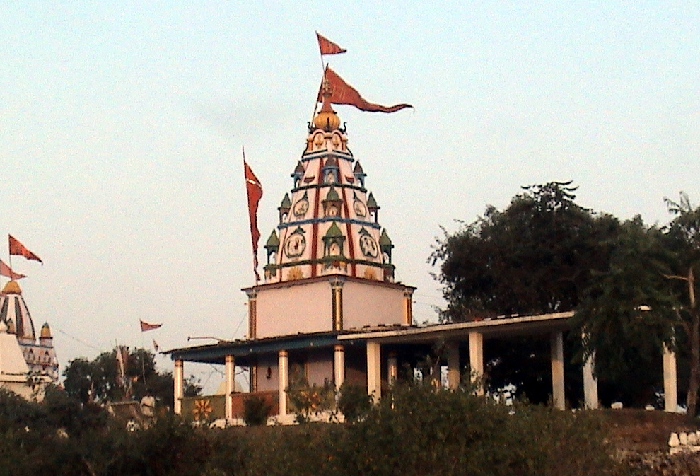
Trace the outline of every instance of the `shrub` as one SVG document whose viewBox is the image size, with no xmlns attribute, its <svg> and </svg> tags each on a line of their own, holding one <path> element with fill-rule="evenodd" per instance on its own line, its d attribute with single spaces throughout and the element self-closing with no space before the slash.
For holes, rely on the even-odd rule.
<svg viewBox="0 0 700 476">
<path fill-rule="evenodd" d="M 373 400 L 364 387 L 345 383 L 340 389 L 337 405 L 339 410 L 344 416 L 346 422 L 353 423 L 364 419 L 371 410 Z"/>
<path fill-rule="evenodd" d="M 505 475 L 550 475 L 605 474 L 615 466 L 604 445 L 604 435 L 598 421 L 588 413 L 572 414 L 541 406 L 525 405 L 505 406 L 461 390 L 453 391 L 438 389 L 427 384 L 397 386 L 357 424 L 347 426 L 346 440 L 339 448 L 339 468 L 343 468 L 343 474 L 402 475 Z"/>
<path fill-rule="evenodd" d="M 335 390 L 334 386 L 331 382 L 327 382 L 322 386 L 315 384 L 310 385 L 305 378 L 298 378 L 291 382 L 286 390 L 290 405 L 290 410 L 296 413 L 296 423 L 309 423 L 311 414 L 317 414 L 325 410 L 331 410 L 335 408 Z"/>
<path fill-rule="evenodd" d="M 272 406 L 266 402 L 264 398 L 257 396 L 253 396 L 244 400 L 244 420 L 247 426 L 256 426 L 265 425 L 272 410 Z"/>
</svg>

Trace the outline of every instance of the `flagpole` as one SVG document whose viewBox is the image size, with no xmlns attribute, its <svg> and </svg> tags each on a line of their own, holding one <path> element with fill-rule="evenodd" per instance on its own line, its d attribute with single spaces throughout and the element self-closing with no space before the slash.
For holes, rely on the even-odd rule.
<svg viewBox="0 0 700 476">
<path fill-rule="evenodd" d="M 322 75 L 321 86 L 319 90 L 320 93 L 323 86 L 323 81 L 325 77 L 325 72 L 326 66 L 324 63 L 323 54 L 319 43 L 319 54 L 321 62 L 322 68 Z M 314 108 L 311 119 L 310 124 L 313 124 L 314 118 L 316 114 L 318 106 L 318 95 L 314 102 Z M 315 32 L 318 41 L 318 31 Z"/>
<path fill-rule="evenodd" d="M 12 266 L 12 260 L 11 256 L 12 256 L 10 249 L 10 243 L 9 238 L 10 240 L 10 236 L 8 233 L 8 252 L 9 260 L 8 258 L 10 270 L 11 269 L 13 269 Z"/>
<path fill-rule="evenodd" d="M 322 58 L 322 63 L 323 66 L 321 83 L 317 94 L 317 98 L 314 101 L 314 108 L 310 124 L 313 124 L 314 119 L 317 111 L 318 105 L 318 94 L 321 94 L 322 92 L 323 85 L 325 78 L 326 67 L 323 63 L 323 59 Z"/>
</svg>

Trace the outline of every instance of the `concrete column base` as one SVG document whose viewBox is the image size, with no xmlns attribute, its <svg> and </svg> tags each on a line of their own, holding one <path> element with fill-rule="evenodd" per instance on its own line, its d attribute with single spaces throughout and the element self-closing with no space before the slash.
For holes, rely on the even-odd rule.
<svg viewBox="0 0 700 476">
<path fill-rule="evenodd" d="M 552 377 L 552 390 L 553 404 L 554 408 L 564 410 L 565 406 L 564 364 L 563 337 L 563 332 L 556 332 L 551 334 L 551 355 Z"/>
<path fill-rule="evenodd" d="M 471 373 L 470 377 L 473 384 L 477 385 L 476 395 L 484 395 L 485 392 L 483 378 L 484 374 L 483 353 L 483 334 L 476 332 L 470 332 L 468 337 L 469 341 L 469 358 Z"/>
<path fill-rule="evenodd" d="M 279 411 L 279 415 L 287 415 L 287 389 L 289 384 L 288 365 L 288 353 L 284 350 L 280 350 L 278 356 L 279 384 L 279 398 L 278 403 Z"/>
<path fill-rule="evenodd" d="M 677 366 L 675 353 L 666 346 L 664 346 L 663 357 L 663 369 L 664 391 L 665 396 L 664 403 L 664 410 L 667 412 L 677 412 L 678 404 L 677 375 Z"/>
<path fill-rule="evenodd" d="M 380 343 L 368 341 L 366 345 L 367 357 L 367 387 L 368 395 L 372 396 L 376 403 L 381 397 L 381 348 Z"/>
</svg>

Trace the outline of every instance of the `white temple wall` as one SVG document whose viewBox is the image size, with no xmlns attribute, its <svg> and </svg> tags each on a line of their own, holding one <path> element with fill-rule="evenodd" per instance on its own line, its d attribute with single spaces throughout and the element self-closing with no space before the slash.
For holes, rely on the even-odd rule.
<svg viewBox="0 0 700 476">
<path fill-rule="evenodd" d="M 379 285 L 372 285 L 349 281 L 343 285 L 343 313 L 344 329 L 361 328 L 366 325 L 373 326 L 380 324 L 402 324 L 404 317 L 404 290 L 400 288 L 386 287 Z"/>
<path fill-rule="evenodd" d="M 327 350 L 326 348 L 325 352 L 322 351 L 310 353 L 307 362 L 307 379 L 309 384 L 323 385 L 326 381 L 333 382 L 333 359 L 332 350 Z"/>
<path fill-rule="evenodd" d="M 297 286 L 293 285 L 286 287 L 259 290 L 257 298 L 257 338 L 297 334 L 330 330 L 332 325 L 331 316 L 331 288 L 327 280 Z"/>
<path fill-rule="evenodd" d="M 277 356 L 271 356 L 265 355 L 259 357 L 257 369 L 257 391 L 278 391 L 279 379 L 278 360 Z"/>
</svg>

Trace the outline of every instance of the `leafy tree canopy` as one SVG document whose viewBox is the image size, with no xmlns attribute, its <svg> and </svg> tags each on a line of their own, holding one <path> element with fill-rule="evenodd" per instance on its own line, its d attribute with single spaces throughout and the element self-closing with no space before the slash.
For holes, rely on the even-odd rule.
<svg viewBox="0 0 700 476">
<path fill-rule="evenodd" d="M 120 373 L 117 355 L 117 349 L 107 352 L 103 352 L 90 362 L 84 358 L 78 358 L 71 361 L 64 371 L 64 387 L 69 395 L 83 402 L 113 402 L 133 399 L 139 400 L 148 393 L 152 394 L 162 404 L 172 407 L 174 399 L 174 380 L 171 372 L 160 372 L 156 370 L 155 362 L 153 353 L 143 348 L 128 350 L 123 380 Z M 195 378 L 190 376 L 185 383 L 185 396 L 192 396 L 197 395 L 202 391 Z"/>
<path fill-rule="evenodd" d="M 615 233 L 620 223 L 610 215 L 597 215 L 575 203 L 575 188 L 568 182 L 551 182 L 546 184 L 524 187 L 523 192 L 515 196 L 507 208 L 501 212 L 492 206 L 488 206 L 483 216 L 452 234 L 445 232 L 443 238 L 437 240 L 430 258 L 433 265 L 439 264 L 440 270 L 436 277 L 445 287 L 444 292 L 448 305 L 441 317 L 447 321 L 461 321 L 503 314 L 532 314 L 573 310 L 579 303 L 581 292 L 588 284 L 592 270 L 603 268 L 609 251 L 606 247 L 606 238 Z"/>
</svg>

